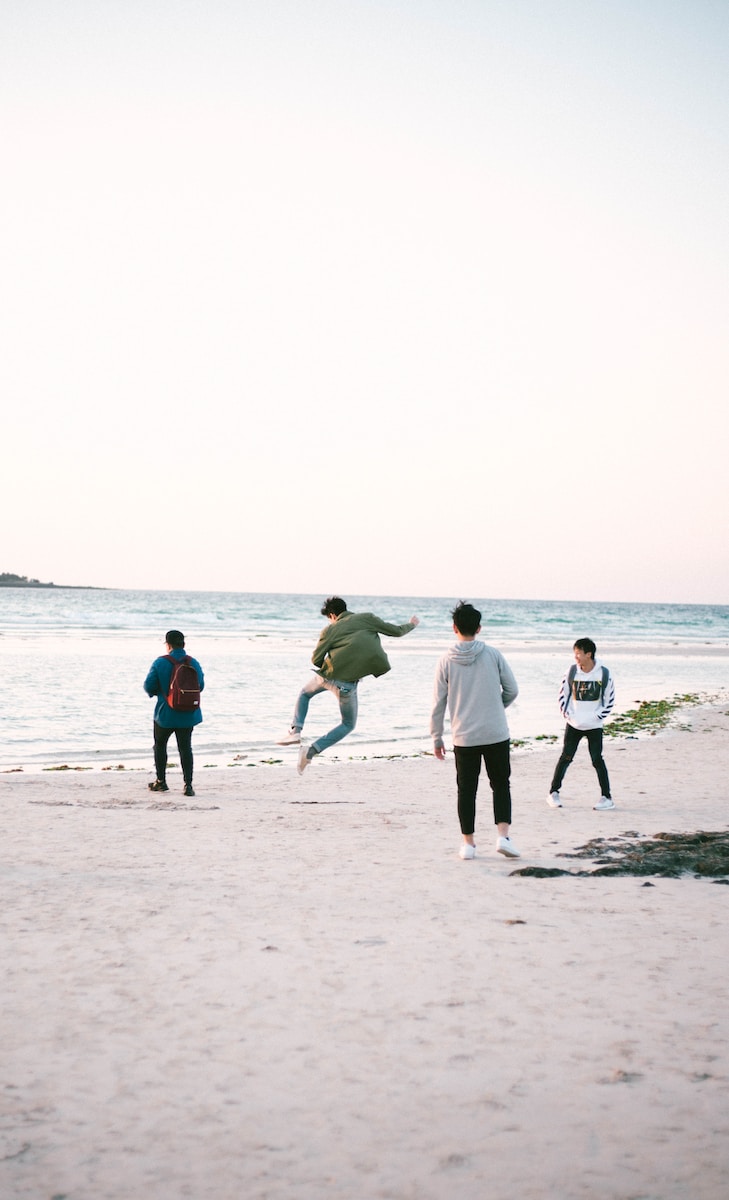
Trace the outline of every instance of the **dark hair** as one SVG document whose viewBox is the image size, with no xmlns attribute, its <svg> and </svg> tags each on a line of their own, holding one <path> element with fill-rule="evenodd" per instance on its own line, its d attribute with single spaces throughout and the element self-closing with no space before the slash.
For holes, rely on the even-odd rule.
<svg viewBox="0 0 729 1200">
<path fill-rule="evenodd" d="M 166 633 L 165 639 L 166 643 L 172 648 L 184 648 L 185 642 L 184 634 L 177 630 L 171 630 Z"/>
<path fill-rule="evenodd" d="M 451 615 L 454 624 L 459 632 L 466 637 L 474 636 L 477 632 L 481 624 L 481 614 L 472 604 L 460 601 L 456 607 L 452 610 Z"/>
<path fill-rule="evenodd" d="M 589 638 L 579 638 L 574 644 L 573 649 L 577 649 L 594 658 L 596 653 L 596 644 Z"/>
<path fill-rule="evenodd" d="M 321 615 L 329 617 L 332 616 L 339 616 L 348 609 L 345 601 L 338 596 L 327 598 L 321 608 Z"/>
</svg>

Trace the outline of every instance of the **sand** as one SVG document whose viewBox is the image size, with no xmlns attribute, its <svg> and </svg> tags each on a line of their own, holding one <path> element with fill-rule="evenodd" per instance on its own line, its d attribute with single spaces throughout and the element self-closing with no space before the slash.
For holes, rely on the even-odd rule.
<svg viewBox="0 0 729 1200">
<path fill-rule="evenodd" d="M 0 775 L 2 842 L 0 933 L 4 980 L 0 1114 L 0 1197 L 39 1200 L 300 1200 L 424 1200 L 588 1197 L 592 1200 L 719 1200 L 729 1191 L 729 886 L 707 878 L 578 877 L 530 878 L 511 874 L 526 865 L 583 870 L 591 864 L 561 857 L 594 837 L 728 829 L 729 718 L 726 704 L 683 713 L 686 726 L 649 738 L 606 743 L 616 811 L 594 813 L 597 785 L 584 746 L 564 783 L 565 808 L 550 810 L 544 801 L 557 747 L 514 753 L 514 840 L 524 853 L 519 863 L 495 855 L 489 793 L 481 792 L 475 861 L 459 860 L 453 758 L 359 761 L 320 759 L 299 779 L 293 750 L 283 751 L 285 765 L 196 770 L 196 798 L 185 801 L 176 776 L 166 797 L 149 794 L 146 771 Z"/>
</svg>

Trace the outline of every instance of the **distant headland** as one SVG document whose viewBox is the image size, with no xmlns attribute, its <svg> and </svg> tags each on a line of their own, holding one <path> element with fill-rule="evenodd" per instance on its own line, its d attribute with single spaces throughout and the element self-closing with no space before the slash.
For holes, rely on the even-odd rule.
<svg viewBox="0 0 729 1200">
<path fill-rule="evenodd" d="M 68 590 L 104 590 L 95 588 L 89 585 L 57 585 L 52 582 L 42 582 L 37 579 L 11 573 L 0 573 L 0 587 L 48 589 L 62 588 Z"/>
</svg>

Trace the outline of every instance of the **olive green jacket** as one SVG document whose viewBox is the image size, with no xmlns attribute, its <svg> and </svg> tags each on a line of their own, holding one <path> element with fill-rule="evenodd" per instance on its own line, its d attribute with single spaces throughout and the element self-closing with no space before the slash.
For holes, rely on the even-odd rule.
<svg viewBox="0 0 729 1200">
<path fill-rule="evenodd" d="M 323 629 L 311 660 L 324 679 L 354 682 L 368 675 L 381 676 L 391 669 L 389 661 L 381 645 L 379 634 L 395 637 L 401 637 L 411 632 L 416 627 L 409 622 L 401 625 L 390 624 L 370 613 L 352 613 L 345 611 Z"/>
</svg>

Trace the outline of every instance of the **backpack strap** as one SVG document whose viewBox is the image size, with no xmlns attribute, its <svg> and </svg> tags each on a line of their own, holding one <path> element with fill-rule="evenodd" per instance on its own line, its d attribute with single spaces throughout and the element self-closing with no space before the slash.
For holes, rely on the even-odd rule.
<svg viewBox="0 0 729 1200">
<path fill-rule="evenodd" d="M 601 699 L 604 704 L 605 695 L 608 683 L 609 677 L 609 672 L 607 666 L 602 666 L 601 670 L 602 674 L 601 693 Z"/>
</svg>

